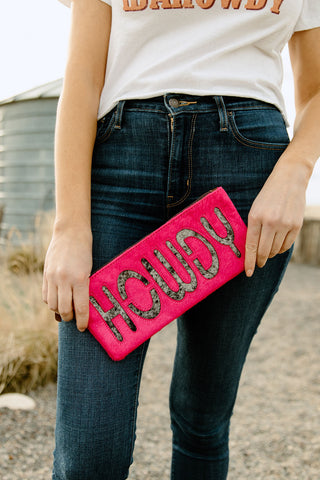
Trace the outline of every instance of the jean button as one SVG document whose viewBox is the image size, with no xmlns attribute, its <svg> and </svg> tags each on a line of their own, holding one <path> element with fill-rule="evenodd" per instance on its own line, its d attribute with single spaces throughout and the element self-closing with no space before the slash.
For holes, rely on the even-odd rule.
<svg viewBox="0 0 320 480">
<path fill-rule="evenodd" d="M 169 101 L 169 105 L 172 107 L 177 108 L 179 105 L 179 101 L 175 98 L 170 98 Z"/>
</svg>

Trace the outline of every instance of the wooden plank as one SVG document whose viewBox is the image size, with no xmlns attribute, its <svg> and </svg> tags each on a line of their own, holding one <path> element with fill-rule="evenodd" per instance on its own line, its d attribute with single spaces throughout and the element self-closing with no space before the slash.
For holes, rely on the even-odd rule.
<svg viewBox="0 0 320 480">
<path fill-rule="evenodd" d="M 307 206 L 305 214 L 304 223 L 295 244 L 292 260 L 297 263 L 302 263 L 316 266 L 320 266 L 320 206 Z"/>
</svg>

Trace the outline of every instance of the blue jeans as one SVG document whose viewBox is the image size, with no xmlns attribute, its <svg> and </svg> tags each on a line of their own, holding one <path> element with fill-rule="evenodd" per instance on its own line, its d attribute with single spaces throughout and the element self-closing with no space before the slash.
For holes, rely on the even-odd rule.
<svg viewBox="0 0 320 480">
<path fill-rule="evenodd" d="M 245 221 L 253 201 L 288 143 L 288 137 L 282 116 L 274 106 L 252 99 L 215 96 L 198 96 L 170 93 L 156 98 L 121 101 L 98 122 L 92 161 L 92 203 L 93 271 L 156 228 L 207 191 L 221 185 L 228 193 Z M 263 315 L 278 287 L 290 257 L 290 251 L 269 260 L 264 268 L 256 270 L 252 279 L 241 274 L 179 318 L 177 344 L 170 393 L 171 428 L 173 433 L 172 480 L 226 480 L 228 468 L 228 431 L 241 373 L 249 346 Z M 133 453 L 140 379 L 148 341 L 120 362 L 113 362 L 89 332 L 79 333 L 73 321 L 59 324 L 59 360 L 56 440 L 53 480 L 123 480 L 127 478 Z"/>
</svg>

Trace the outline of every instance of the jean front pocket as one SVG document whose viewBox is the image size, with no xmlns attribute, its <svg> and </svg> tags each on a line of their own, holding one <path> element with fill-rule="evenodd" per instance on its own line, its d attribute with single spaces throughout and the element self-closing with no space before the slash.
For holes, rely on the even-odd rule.
<svg viewBox="0 0 320 480">
<path fill-rule="evenodd" d="M 235 139 L 241 144 L 251 148 L 278 150 L 284 150 L 287 146 L 289 142 L 288 134 L 282 114 L 277 107 L 264 107 L 231 111 L 227 112 L 231 131 Z"/>
<path fill-rule="evenodd" d="M 115 117 L 117 106 L 115 106 L 115 107 L 105 114 L 102 118 L 97 121 L 97 125 L 96 142 L 98 144 L 100 144 L 106 141 L 110 136 L 113 131 L 115 124 Z"/>
</svg>

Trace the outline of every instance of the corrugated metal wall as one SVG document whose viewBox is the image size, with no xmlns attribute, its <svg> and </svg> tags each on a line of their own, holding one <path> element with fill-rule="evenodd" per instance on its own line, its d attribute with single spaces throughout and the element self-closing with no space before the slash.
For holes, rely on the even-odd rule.
<svg viewBox="0 0 320 480">
<path fill-rule="evenodd" d="M 0 105 L 0 209 L 3 213 L 0 225 L 0 244 L 5 242 L 12 229 L 17 229 L 21 234 L 22 240 L 27 241 L 30 233 L 34 232 L 34 225 L 37 212 L 54 208 L 54 162 L 53 158 L 54 138 L 54 131 L 58 98 L 37 98 L 32 100 L 16 101 Z"/>
</svg>

